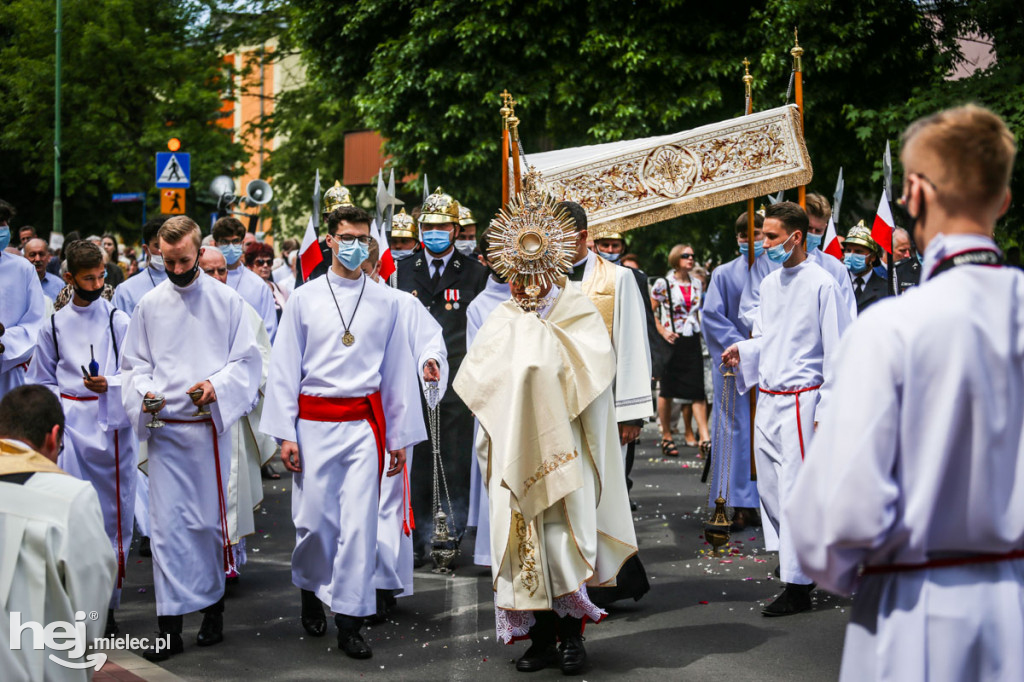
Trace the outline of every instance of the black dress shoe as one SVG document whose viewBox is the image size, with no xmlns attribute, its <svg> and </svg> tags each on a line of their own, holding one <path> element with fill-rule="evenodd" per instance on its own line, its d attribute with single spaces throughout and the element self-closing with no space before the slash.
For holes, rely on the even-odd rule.
<svg viewBox="0 0 1024 682">
<path fill-rule="evenodd" d="M 770 617 L 788 616 L 813 609 L 810 593 L 815 587 L 814 583 L 807 585 L 787 584 L 785 590 L 770 604 L 762 609 L 762 615 Z"/>
<path fill-rule="evenodd" d="M 554 644 L 549 644 L 533 643 L 515 663 L 516 670 L 522 672 L 535 672 L 557 664 L 559 660 L 557 648 Z"/>
<path fill-rule="evenodd" d="M 201 647 L 214 645 L 223 641 L 223 613 L 219 612 L 210 612 L 205 614 L 199 631 L 196 638 L 196 644 Z"/>
<path fill-rule="evenodd" d="M 139 555 L 143 557 L 151 557 L 152 555 L 150 540 L 149 536 L 142 536 L 139 543 Z"/>
<path fill-rule="evenodd" d="M 583 670 L 587 659 L 582 636 L 577 634 L 563 638 L 559 646 L 560 662 L 560 667 L 562 674 L 569 675 L 580 674 Z"/>
<path fill-rule="evenodd" d="M 173 655 L 181 654 L 183 651 L 183 641 L 181 635 L 176 633 L 165 633 L 161 632 L 156 637 L 161 640 L 161 644 L 168 642 L 169 646 L 162 648 L 158 651 L 155 645 L 143 652 L 143 657 L 150 662 L 160 662 L 168 660 Z M 169 643 L 166 639 L 169 638 Z"/>
<path fill-rule="evenodd" d="M 302 604 L 300 620 L 303 628 L 310 636 L 317 637 L 321 637 L 325 635 L 327 631 L 326 615 L 321 602 L 312 591 L 301 590 Z"/>
<path fill-rule="evenodd" d="M 372 651 L 358 631 L 350 630 L 341 630 L 338 634 L 338 644 L 340 649 L 348 656 L 355 659 L 368 659 L 372 657 Z"/>
</svg>

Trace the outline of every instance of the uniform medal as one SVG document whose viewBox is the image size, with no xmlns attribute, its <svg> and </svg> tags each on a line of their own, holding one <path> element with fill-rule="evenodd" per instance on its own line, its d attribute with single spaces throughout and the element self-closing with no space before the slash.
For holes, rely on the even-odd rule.
<svg viewBox="0 0 1024 682">
<path fill-rule="evenodd" d="M 445 299 L 447 302 L 445 306 L 445 310 L 458 309 L 460 308 L 459 299 L 459 290 L 455 289 L 445 289 Z"/>
</svg>

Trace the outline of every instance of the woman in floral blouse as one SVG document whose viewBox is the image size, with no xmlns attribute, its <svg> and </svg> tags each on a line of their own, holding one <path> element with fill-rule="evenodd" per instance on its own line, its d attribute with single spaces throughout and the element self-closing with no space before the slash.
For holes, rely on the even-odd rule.
<svg viewBox="0 0 1024 682">
<path fill-rule="evenodd" d="M 671 427 L 671 408 L 673 399 L 693 401 L 683 406 L 686 445 L 697 446 L 691 427 L 691 418 L 696 417 L 701 444 L 710 441 L 707 423 L 707 406 L 705 393 L 700 328 L 700 308 L 703 296 L 703 287 L 699 278 L 690 276 L 695 264 L 694 250 L 690 245 L 678 244 L 671 250 L 668 261 L 671 269 L 669 273 L 655 282 L 651 295 L 654 308 L 659 317 L 659 332 L 673 347 L 672 355 L 661 378 L 658 402 L 658 411 L 662 435 L 661 447 L 665 456 L 678 456 L 678 450 L 672 438 Z"/>
</svg>

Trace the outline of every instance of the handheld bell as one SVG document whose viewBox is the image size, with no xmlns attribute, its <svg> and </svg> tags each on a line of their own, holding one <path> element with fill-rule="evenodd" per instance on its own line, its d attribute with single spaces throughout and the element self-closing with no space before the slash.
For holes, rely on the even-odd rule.
<svg viewBox="0 0 1024 682">
<path fill-rule="evenodd" d="M 728 544 L 731 535 L 730 528 L 730 523 L 727 517 L 726 510 L 726 500 L 720 496 L 715 501 L 715 509 L 711 518 L 704 525 L 704 535 L 715 551 Z"/>
</svg>

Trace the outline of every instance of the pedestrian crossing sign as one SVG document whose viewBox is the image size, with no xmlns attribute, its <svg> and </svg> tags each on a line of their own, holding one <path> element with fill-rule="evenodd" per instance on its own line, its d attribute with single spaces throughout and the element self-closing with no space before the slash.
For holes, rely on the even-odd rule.
<svg viewBox="0 0 1024 682">
<path fill-rule="evenodd" d="M 157 152 L 156 157 L 156 187 L 161 188 L 190 188 L 190 154 L 182 152 Z"/>
</svg>

